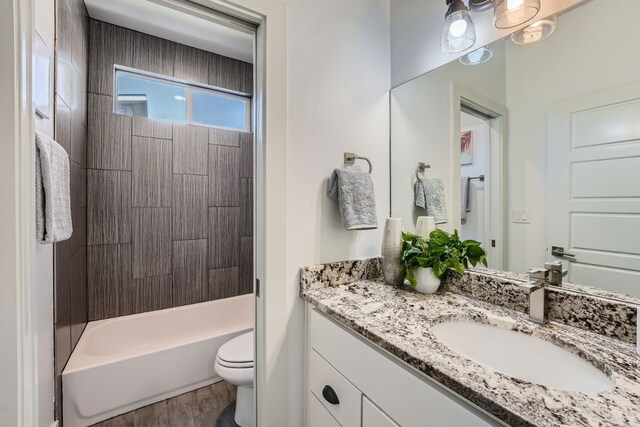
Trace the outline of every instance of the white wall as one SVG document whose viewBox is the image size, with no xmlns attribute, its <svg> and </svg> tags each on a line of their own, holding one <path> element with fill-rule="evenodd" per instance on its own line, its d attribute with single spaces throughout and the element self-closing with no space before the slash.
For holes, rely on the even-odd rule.
<svg viewBox="0 0 640 427">
<path fill-rule="evenodd" d="M 547 146 L 547 111 L 550 104 L 573 97 L 631 82 L 640 80 L 640 28 L 637 24 L 637 19 L 640 14 L 640 3 L 636 0 L 618 0 L 614 9 L 607 0 L 595 0 L 559 17 L 556 32 L 547 40 L 528 46 L 520 47 L 509 43 L 507 49 L 507 104 L 510 113 L 509 180 L 509 194 L 510 208 L 530 208 L 530 224 L 509 224 L 510 270 L 524 273 L 529 267 L 542 265 L 546 258 L 546 173 L 548 153 Z"/>
<path fill-rule="evenodd" d="M 54 287 L 53 278 L 53 245 L 44 245 L 36 244 L 36 262 L 35 295 L 37 307 L 36 319 L 37 343 L 37 364 L 38 376 L 37 380 L 38 400 L 38 426 L 50 426 L 54 420 L 54 389 L 55 383 L 54 360 L 54 336 L 53 291 Z M 35 0 L 35 37 L 40 37 L 50 51 L 50 69 L 49 96 L 51 108 L 51 114 L 49 119 L 41 119 L 36 115 L 35 128 L 53 138 L 54 134 L 54 123 L 53 119 L 54 105 L 53 94 L 55 22 L 55 2 L 51 0 Z"/>
<path fill-rule="evenodd" d="M 392 216 L 402 218 L 406 230 L 415 232 L 415 223 L 418 216 L 427 214 L 424 210 L 414 206 L 414 192 L 415 172 L 418 162 L 424 162 L 432 166 L 425 173 L 426 178 L 440 178 L 444 182 L 448 222 L 438 227 L 453 232 L 452 217 L 460 212 L 454 212 L 453 197 L 460 198 L 460 189 L 452 187 L 451 141 L 453 137 L 451 133 L 451 112 L 453 108 L 460 108 L 451 105 L 452 101 L 451 82 L 458 82 L 504 106 L 506 100 L 504 80 L 505 72 L 504 42 L 499 41 L 493 46 L 494 54 L 492 60 L 484 64 L 468 67 L 456 61 L 445 67 L 440 68 L 395 88 L 391 91 L 391 139 L 392 143 L 391 170 L 393 174 L 391 193 Z"/>
<path fill-rule="evenodd" d="M 304 426 L 303 360 L 304 346 L 303 302 L 298 295 L 298 271 L 300 266 L 331 261 L 379 256 L 383 224 L 389 213 L 389 156 L 388 152 L 389 124 L 390 53 L 389 0 L 288 0 L 287 77 L 288 117 L 287 182 L 287 273 L 289 327 L 287 337 L 289 344 L 289 426 Z M 372 231 L 346 231 L 342 225 L 337 204 L 325 196 L 327 180 L 333 169 L 343 167 L 343 154 L 346 150 L 371 158 L 379 228 Z"/>
<path fill-rule="evenodd" d="M 391 80 L 394 87 L 400 84 L 447 63 L 452 60 L 469 52 L 466 51 L 458 54 L 443 54 L 440 49 L 440 42 L 441 34 L 444 23 L 444 16 L 447 9 L 444 0 L 393 0 L 391 6 Z M 490 10 L 478 14 L 474 13 L 471 16 L 475 25 L 477 40 L 475 46 L 468 51 L 480 47 L 499 39 L 515 30 L 498 30 L 493 25 L 493 14 Z M 574 6 L 585 0 L 554 0 L 541 2 L 541 10 L 537 16 L 544 17 Z"/>
</svg>

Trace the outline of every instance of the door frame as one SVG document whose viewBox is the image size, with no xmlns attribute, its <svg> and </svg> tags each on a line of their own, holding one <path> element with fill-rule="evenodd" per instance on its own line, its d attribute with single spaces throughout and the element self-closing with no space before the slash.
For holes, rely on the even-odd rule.
<svg viewBox="0 0 640 427">
<path fill-rule="evenodd" d="M 32 48 L 35 29 L 33 0 L 11 0 L 0 3 L 0 51 L 7 53 L 0 64 L 0 79 L 7 84 L 0 85 L 0 110 L 4 112 L 0 117 L 0 126 L 5 134 L 5 142 L 0 160 L 0 195 L 4 202 L 0 207 L 0 235 L 4 236 L 0 241 L 0 337 L 2 344 L 0 351 L 0 376 L 3 380 L 0 390 L 0 400 L 4 405 L 0 418 L 0 425 L 30 426 L 37 424 L 38 416 L 37 325 L 36 321 L 37 305 L 35 283 L 36 238 L 35 227 L 35 160 L 34 125 L 35 110 L 32 95 Z"/>
<path fill-rule="evenodd" d="M 508 267 L 508 190 L 507 185 L 508 167 L 507 163 L 508 127 L 508 109 L 504 106 L 485 96 L 452 80 L 451 85 L 450 120 L 451 174 L 450 178 L 451 186 L 451 209 L 452 227 L 459 230 L 461 226 L 461 219 L 459 214 L 461 206 L 460 190 L 461 186 L 460 165 L 460 133 L 461 109 L 463 105 L 487 116 L 490 130 L 486 171 L 488 176 L 485 180 L 485 189 L 489 188 L 489 204 L 491 214 L 489 220 L 488 240 L 496 240 L 496 248 L 486 248 L 490 259 L 498 259 L 491 264 L 497 269 L 505 271 Z M 498 145 L 497 151 L 491 147 Z"/>
<path fill-rule="evenodd" d="M 35 319 L 35 249 L 35 162 L 34 125 L 35 111 L 32 98 L 32 47 L 35 28 L 33 0 L 11 0 L 0 4 L 0 49 L 10 53 L 0 65 L 0 78 L 14 83 L 0 89 L 5 96 L 0 97 L 3 114 L 0 120 L 6 139 L 14 143 L 5 145 L 5 150 L 0 158 L 0 195 L 9 202 L 0 208 L 0 226 L 4 238 L 0 241 L 0 323 L 0 339 L 3 343 L 0 353 L 0 375 L 3 379 L 0 396 L 7 406 L 0 415 L 0 424 L 21 427 L 35 426 L 37 422 L 37 334 Z M 194 0 L 198 4 L 257 24 L 255 48 L 254 87 L 255 181 L 254 250 L 255 278 L 260 280 L 262 289 L 256 299 L 255 385 L 257 425 L 286 425 L 288 412 L 286 347 L 282 341 L 287 329 L 286 244 L 286 169 L 282 167 L 286 159 L 287 135 L 286 46 L 286 3 L 278 0 Z"/>
</svg>

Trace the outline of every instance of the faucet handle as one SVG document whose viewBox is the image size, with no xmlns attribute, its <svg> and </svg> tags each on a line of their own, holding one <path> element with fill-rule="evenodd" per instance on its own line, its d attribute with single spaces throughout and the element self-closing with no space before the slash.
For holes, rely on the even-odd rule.
<svg viewBox="0 0 640 427">
<path fill-rule="evenodd" d="M 546 282 L 549 276 L 550 270 L 551 269 L 545 268 L 530 268 L 527 272 L 530 280 L 541 281 Z"/>
<path fill-rule="evenodd" d="M 518 283 L 518 287 L 523 290 L 527 292 L 529 294 L 543 287 L 542 283 L 538 281 L 528 280 L 530 281 Z"/>
</svg>

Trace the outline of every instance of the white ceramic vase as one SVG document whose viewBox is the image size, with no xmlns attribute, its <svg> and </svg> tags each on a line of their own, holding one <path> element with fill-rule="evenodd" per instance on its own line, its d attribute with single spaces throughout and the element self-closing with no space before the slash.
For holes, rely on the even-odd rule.
<svg viewBox="0 0 640 427">
<path fill-rule="evenodd" d="M 435 221 L 434 217 L 430 216 L 418 216 L 416 223 L 416 235 L 420 236 L 424 238 L 429 238 L 430 233 L 436 229 Z"/>
<path fill-rule="evenodd" d="M 389 285 L 398 286 L 404 284 L 404 278 L 400 266 L 400 261 L 402 253 L 402 239 L 401 235 L 402 229 L 402 218 L 386 218 L 383 236 L 381 253 L 382 257 L 382 271 L 384 282 Z"/>
<path fill-rule="evenodd" d="M 423 268 L 419 267 L 413 270 L 414 276 L 417 285 L 415 289 L 421 293 L 430 294 L 435 293 L 438 289 L 440 285 L 440 279 L 434 273 L 432 268 Z"/>
</svg>

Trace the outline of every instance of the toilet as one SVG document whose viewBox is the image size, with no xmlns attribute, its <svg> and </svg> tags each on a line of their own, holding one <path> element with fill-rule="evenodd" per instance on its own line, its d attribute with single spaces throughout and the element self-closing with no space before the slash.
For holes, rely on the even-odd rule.
<svg viewBox="0 0 640 427">
<path fill-rule="evenodd" d="M 254 414 L 255 410 L 253 390 L 254 374 L 254 332 L 252 331 L 236 337 L 221 346 L 217 354 L 215 364 L 215 370 L 220 377 L 229 383 L 237 386 L 237 393 L 235 415 L 235 422 L 241 427 L 254 427 Z"/>
</svg>

